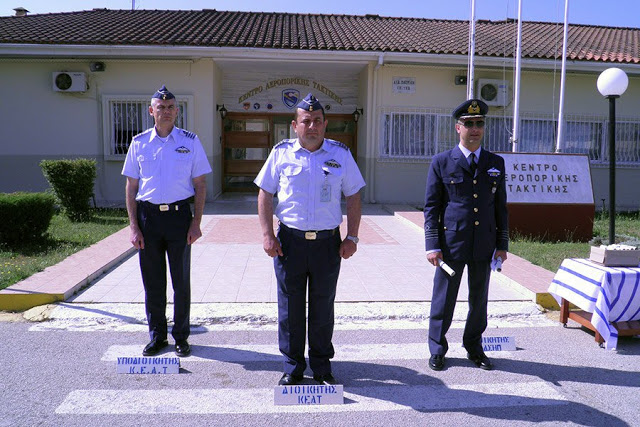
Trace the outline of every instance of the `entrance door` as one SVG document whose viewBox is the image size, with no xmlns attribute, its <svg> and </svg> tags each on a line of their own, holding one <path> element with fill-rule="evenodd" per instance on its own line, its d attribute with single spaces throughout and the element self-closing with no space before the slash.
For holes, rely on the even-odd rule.
<svg viewBox="0 0 640 427">
<path fill-rule="evenodd" d="M 271 146 L 271 124 L 268 117 L 252 115 L 237 115 L 229 113 L 224 122 L 224 128 L 222 141 L 223 147 L 223 191 L 235 191 L 248 192 L 257 191 L 257 187 L 253 183 L 269 153 Z"/>
<path fill-rule="evenodd" d="M 337 115 L 333 116 L 327 116 L 328 124 L 325 134 L 325 138 L 338 141 L 346 145 L 350 150 L 354 158 L 357 159 L 357 127 L 352 115 Z"/>
<path fill-rule="evenodd" d="M 296 138 L 291 126 L 292 114 L 259 115 L 247 113 L 229 113 L 224 120 L 222 141 L 223 191 L 230 192 L 257 192 L 258 188 L 253 183 L 272 147 L 283 139 Z M 356 125 L 351 115 L 327 115 L 328 125 L 325 136 L 343 143 L 349 147 L 355 159 L 356 158 L 357 140 Z"/>
</svg>

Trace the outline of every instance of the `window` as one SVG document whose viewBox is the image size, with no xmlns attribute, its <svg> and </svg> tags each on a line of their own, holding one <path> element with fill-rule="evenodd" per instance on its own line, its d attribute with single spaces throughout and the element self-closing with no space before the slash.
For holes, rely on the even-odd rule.
<svg viewBox="0 0 640 427">
<path fill-rule="evenodd" d="M 555 152 L 556 138 L 555 138 L 557 126 L 555 120 L 522 118 L 521 121 L 520 135 L 518 143 L 518 149 L 520 152 L 541 153 L 551 153 Z"/>
<path fill-rule="evenodd" d="M 451 147 L 455 142 L 455 131 L 452 118 L 445 115 L 429 111 L 389 111 L 383 113 L 381 123 L 381 132 L 382 138 L 380 154 L 382 158 L 409 159 L 426 159 L 443 150 Z"/>
<path fill-rule="evenodd" d="M 399 107 L 383 107 L 381 118 L 380 144 L 380 158 L 386 160 L 398 159 L 415 160 L 429 160 L 433 155 L 456 146 L 459 140 L 454 120 L 446 110 L 439 110 Z M 563 152 L 587 155 L 593 164 L 608 163 L 608 122 L 604 117 L 571 115 L 565 117 Z M 518 152 L 551 153 L 556 151 L 557 137 L 557 119 L 547 114 L 525 113 L 520 117 Z M 616 123 L 616 162 L 620 164 L 640 166 L 640 120 L 618 119 Z M 492 152 L 511 152 L 512 148 L 513 117 L 505 116 L 486 116 L 483 146 Z"/>
<path fill-rule="evenodd" d="M 513 126 L 513 119 L 510 117 L 497 117 L 486 117 L 485 124 L 485 129 L 483 141 L 483 146 L 493 152 L 510 152 L 512 149 L 511 142 L 511 138 Z"/>
<path fill-rule="evenodd" d="M 154 126 L 153 118 L 149 113 L 150 97 L 106 95 L 103 98 L 103 117 L 105 154 L 106 158 L 122 159 L 126 154 L 131 141 L 134 136 Z M 176 122 L 177 127 L 187 129 L 189 124 L 188 105 L 191 101 L 191 97 L 185 96 L 176 97 L 178 109 L 178 116 Z"/>
<path fill-rule="evenodd" d="M 640 122 L 635 122 L 616 120 L 615 125 L 615 138 L 616 164 L 640 164 Z M 609 156 L 609 150 L 608 146 L 603 154 L 603 158 L 608 162 Z M 608 136 L 608 120 L 604 129 Z"/>
<path fill-rule="evenodd" d="M 602 151 L 603 147 L 602 135 L 602 122 L 592 121 L 585 121 L 569 120 L 565 122 L 564 152 L 569 153 L 576 153 L 588 155 L 590 160 L 595 161 L 601 160 L 603 155 Z"/>
</svg>

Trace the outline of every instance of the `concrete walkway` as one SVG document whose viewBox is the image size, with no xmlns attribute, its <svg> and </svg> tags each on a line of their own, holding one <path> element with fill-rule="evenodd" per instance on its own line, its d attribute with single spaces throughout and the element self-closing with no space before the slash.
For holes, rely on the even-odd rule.
<svg viewBox="0 0 640 427">
<path fill-rule="evenodd" d="M 192 302 L 197 303 L 224 302 L 276 302 L 276 285 L 272 260 L 263 251 L 255 196 L 231 195 L 207 204 L 202 224 L 203 236 L 192 248 Z M 422 213 L 408 206 L 363 205 L 363 216 L 360 229 L 358 251 L 350 260 L 343 260 L 336 298 L 337 302 L 430 301 L 434 268 L 425 261 L 422 225 Z M 143 303 L 144 296 L 137 255 L 128 242 L 128 227 L 54 266 L 0 292 L 0 310 L 22 310 L 39 305 L 62 300 L 85 303 Z M 502 273 L 492 273 L 489 297 L 490 301 L 532 301 L 546 305 L 556 303 L 545 292 L 554 274 L 510 254 Z M 458 300 L 467 300 L 467 288 L 462 285 Z M 168 279 L 168 300 L 172 302 L 172 290 Z M 463 272 L 463 284 L 467 276 Z"/>
</svg>

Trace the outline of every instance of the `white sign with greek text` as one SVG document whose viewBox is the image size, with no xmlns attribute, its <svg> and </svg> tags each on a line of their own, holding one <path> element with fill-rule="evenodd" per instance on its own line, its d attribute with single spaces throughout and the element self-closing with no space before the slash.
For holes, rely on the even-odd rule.
<svg viewBox="0 0 640 427">
<path fill-rule="evenodd" d="M 180 361 L 178 357 L 117 357 L 116 373 L 121 374 L 178 374 L 180 367 Z"/>
<path fill-rule="evenodd" d="M 489 337 L 483 336 L 482 341 L 483 351 L 487 352 L 490 351 L 516 351 L 515 337 L 501 336 L 503 337 Z"/>
<path fill-rule="evenodd" d="M 392 85 L 394 93 L 415 93 L 416 77 L 393 77 L 393 83 Z"/>
<path fill-rule="evenodd" d="M 332 405 L 344 403 L 343 390 L 343 385 L 337 385 L 319 384 L 309 385 L 302 384 L 291 386 L 276 386 L 274 389 L 274 405 Z"/>
<path fill-rule="evenodd" d="M 505 159 L 505 177 L 508 203 L 549 204 L 593 204 L 594 201 L 590 170 L 589 158 L 585 155 L 557 154 L 507 153 L 498 153 Z"/>
</svg>

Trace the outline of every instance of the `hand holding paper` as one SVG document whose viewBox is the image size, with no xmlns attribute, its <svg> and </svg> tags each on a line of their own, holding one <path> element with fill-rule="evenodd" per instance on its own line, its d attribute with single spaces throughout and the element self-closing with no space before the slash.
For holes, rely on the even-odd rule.
<svg viewBox="0 0 640 427">
<path fill-rule="evenodd" d="M 438 258 L 438 264 L 448 275 L 452 277 L 455 276 L 455 271 L 440 258 Z"/>
</svg>

